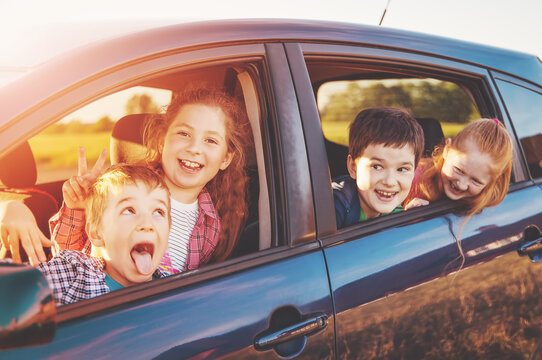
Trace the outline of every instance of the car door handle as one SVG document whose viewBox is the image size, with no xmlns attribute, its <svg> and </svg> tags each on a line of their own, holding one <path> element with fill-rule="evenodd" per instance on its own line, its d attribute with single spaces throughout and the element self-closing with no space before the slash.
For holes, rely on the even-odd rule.
<svg viewBox="0 0 542 360">
<path fill-rule="evenodd" d="M 283 342 L 302 336 L 307 336 L 311 334 L 327 327 L 328 319 L 326 315 L 322 314 L 292 325 L 280 330 L 261 336 L 255 340 L 254 345 L 257 350 L 261 351 L 270 349 Z"/>
</svg>

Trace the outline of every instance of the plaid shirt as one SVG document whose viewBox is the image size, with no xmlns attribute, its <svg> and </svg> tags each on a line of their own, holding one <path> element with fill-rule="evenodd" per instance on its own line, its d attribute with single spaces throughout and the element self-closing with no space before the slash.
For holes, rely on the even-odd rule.
<svg viewBox="0 0 542 360">
<path fill-rule="evenodd" d="M 68 250 L 64 250 L 48 262 L 39 264 L 38 268 L 45 276 L 53 293 L 57 306 L 71 303 L 105 294 L 111 292 L 105 281 L 105 261 L 101 258 L 93 257 L 78 251 Z M 157 268 L 153 276 L 158 278 L 168 276 Z"/>
<path fill-rule="evenodd" d="M 221 225 L 219 216 L 216 212 L 210 196 L 205 187 L 200 193 L 198 197 L 198 202 L 199 212 L 197 220 L 189 239 L 187 258 L 183 269 L 174 269 L 167 253 L 162 260 L 159 269 L 169 274 L 196 269 L 201 265 L 209 262 L 214 251 L 217 245 Z M 59 212 L 52 217 L 49 221 L 51 232 L 51 239 L 55 243 L 53 253 L 55 254 L 64 249 L 71 250 L 79 250 L 90 255 L 91 244 L 85 231 L 85 215 L 84 210 L 70 209 L 63 204 Z"/>
</svg>

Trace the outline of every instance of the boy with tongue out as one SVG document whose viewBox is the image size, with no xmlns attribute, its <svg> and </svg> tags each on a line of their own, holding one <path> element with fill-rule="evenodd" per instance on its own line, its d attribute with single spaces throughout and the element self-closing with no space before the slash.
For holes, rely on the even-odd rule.
<svg viewBox="0 0 542 360">
<path fill-rule="evenodd" d="M 402 211 L 401 204 L 408 195 L 414 176 L 414 172 L 423 150 L 424 144 L 423 130 L 416 120 L 404 110 L 392 108 L 372 108 L 361 111 L 350 125 L 349 134 L 349 154 L 346 159 L 349 174 L 333 182 L 333 189 L 337 228 L 346 227 L 365 220 L 387 214 Z"/>
<path fill-rule="evenodd" d="M 86 230 L 93 247 L 92 256 L 73 250 L 63 250 L 50 261 L 39 265 L 39 269 L 44 273 L 53 291 L 57 305 L 66 304 L 94 297 L 118 289 L 165 276 L 157 268 L 166 250 L 171 222 L 170 211 L 170 193 L 162 178 L 151 169 L 144 166 L 118 165 L 112 167 L 97 179 L 89 191 L 86 211 L 87 217 Z"/>
</svg>

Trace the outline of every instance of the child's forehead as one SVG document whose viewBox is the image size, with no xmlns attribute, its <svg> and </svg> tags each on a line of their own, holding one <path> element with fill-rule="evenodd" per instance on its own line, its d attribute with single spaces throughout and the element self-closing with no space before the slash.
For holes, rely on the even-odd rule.
<svg viewBox="0 0 542 360">
<path fill-rule="evenodd" d="M 371 143 L 364 149 L 363 149 L 359 157 L 370 155 L 372 156 L 377 155 L 380 153 L 383 155 L 390 152 L 390 149 L 393 153 L 397 154 L 397 152 L 404 156 L 410 156 L 415 157 L 415 153 L 414 148 L 411 144 L 407 143 L 399 145 L 397 144 L 375 143 Z"/>
<path fill-rule="evenodd" d="M 127 198 L 135 197 L 152 198 L 156 198 L 160 200 L 167 200 L 168 196 L 167 191 L 160 187 L 152 187 L 146 184 L 142 181 L 136 181 L 135 183 L 111 184 L 108 186 L 108 190 L 109 196 L 108 195 L 109 202 L 119 201 L 120 199 Z"/>
</svg>

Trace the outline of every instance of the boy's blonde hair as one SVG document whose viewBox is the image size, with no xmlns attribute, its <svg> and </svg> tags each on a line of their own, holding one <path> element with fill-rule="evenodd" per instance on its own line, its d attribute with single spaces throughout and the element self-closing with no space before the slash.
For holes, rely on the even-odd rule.
<svg viewBox="0 0 542 360">
<path fill-rule="evenodd" d="M 121 164 L 117 164 L 112 166 L 96 180 L 89 190 L 86 211 L 87 223 L 96 227 L 101 225 L 102 216 L 108 205 L 108 199 L 110 192 L 127 185 L 136 185 L 140 183 L 144 184 L 149 192 L 157 188 L 165 190 L 167 194 L 168 220 L 171 225 L 170 204 L 170 193 L 168 188 L 162 177 L 149 167 L 145 166 Z"/>
</svg>

